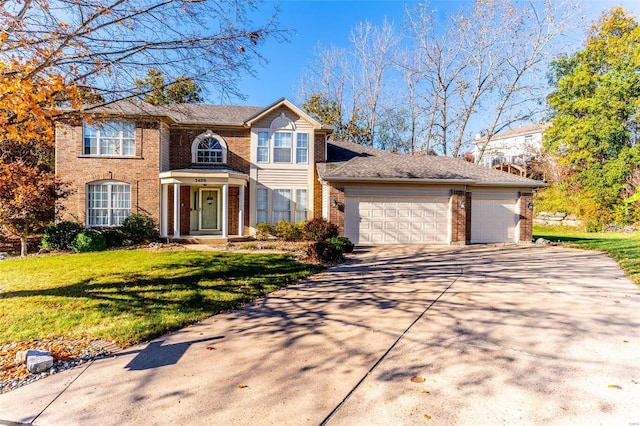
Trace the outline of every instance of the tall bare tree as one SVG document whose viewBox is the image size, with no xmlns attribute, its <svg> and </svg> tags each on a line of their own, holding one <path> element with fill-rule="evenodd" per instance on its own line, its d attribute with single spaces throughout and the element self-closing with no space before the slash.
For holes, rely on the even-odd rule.
<svg viewBox="0 0 640 426">
<path fill-rule="evenodd" d="M 236 84 L 238 76 L 253 73 L 255 62 L 260 59 L 259 46 L 269 39 L 284 40 L 286 32 L 279 29 L 275 11 L 271 18 L 260 24 L 254 24 L 248 17 L 257 7 L 257 2 L 236 0 L 204 0 L 200 1 L 168 0 L 8 0 L 0 3 L 0 27 L 2 34 L 0 46 L 0 60 L 5 62 L 28 60 L 36 64 L 27 78 L 52 72 L 64 76 L 66 86 L 76 84 L 87 88 L 107 103 L 130 96 L 136 91 L 135 78 L 144 76 L 148 68 L 155 68 L 167 77 L 167 84 L 171 85 L 176 77 L 188 77 L 198 82 L 207 83 L 222 97 L 242 96 Z"/>
<path fill-rule="evenodd" d="M 536 114 L 546 87 L 544 72 L 541 68 L 555 53 L 552 43 L 567 27 L 574 5 L 569 1 L 553 1 L 517 3 L 511 0 L 484 0 L 476 2 L 470 11 L 460 10 L 443 25 L 433 20 L 433 12 L 425 2 L 408 13 L 408 32 L 415 41 L 424 75 L 423 98 L 431 108 L 427 136 L 436 142 L 444 155 L 459 156 L 462 148 L 470 138 L 469 126 L 472 121 L 482 115 L 482 125 L 489 141 L 495 133 L 513 123 L 532 119 Z"/>
</svg>

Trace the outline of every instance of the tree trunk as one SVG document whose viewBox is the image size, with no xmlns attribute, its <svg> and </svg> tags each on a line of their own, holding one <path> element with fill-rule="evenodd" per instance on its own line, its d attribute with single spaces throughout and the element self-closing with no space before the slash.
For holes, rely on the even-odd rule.
<svg viewBox="0 0 640 426">
<path fill-rule="evenodd" d="M 20 237 L 21 247 L 21 257 L 26 257 L 27 253 L 27 238 L 26 236 L 22 236 Z"/>
</svg>

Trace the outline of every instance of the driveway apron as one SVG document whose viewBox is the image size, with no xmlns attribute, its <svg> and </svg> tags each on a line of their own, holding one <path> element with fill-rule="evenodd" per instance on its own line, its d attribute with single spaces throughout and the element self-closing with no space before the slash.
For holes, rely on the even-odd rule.
<svg viewBox="0 0 640 426">
<path fill-rule="evenodd" d="M 550 247 L 495 246 L 375 248 L 361 252 L 350 261 L 239 309 L 215 317 L 78 369 L 67 371 L 0 396 L 0 423 L 32 423 L 36 425 L 137 424 L 462 424 L 530 423 L 631 424 L 640 421 L 640 374 L 637 367 L 640 353 L 640 291 L 609 258 L 598 253 Z"/>
</svg>

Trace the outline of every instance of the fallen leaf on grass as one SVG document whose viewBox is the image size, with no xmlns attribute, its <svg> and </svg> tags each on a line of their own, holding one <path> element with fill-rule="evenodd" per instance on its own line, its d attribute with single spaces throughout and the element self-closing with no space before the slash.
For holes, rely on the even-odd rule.
<svg viewBox="0 0 640 426">
<path fill-rule="evenodd" d="M 238 385 L 238 388 L 243 389 L 243 388 L 247 388 L 249 386 L 244 384 L 242 384 L 242 383 Z"/>
<path fill-rule="evenodd" d="M 425 394 L 429 394 L 429 391 L 425 390 L 422 390 L 421 393 Z"/>
<path fill-rule="evenodd" d="M 427 420 L 431 420 L 431 416 L 427 414 L 424 414 L 424 416 Z"/>
<path fill-rule="evenodd" d="M 213 351 L 214 350 L 216 350 L 216 348 L 212 346 L 209 346 L 205 349 Z"/>
<path fill-rule="evenodd" d="M 626 343 L 629 343 L 629 340 L 625 340 L 622 342 Z"/>
<path fill-rule="evenodd" d="M 425 382 L 425 379 L 423 377 L 415 376 L 411 378 L 411 382 L 417 383 L 421 383 Z"/>
<path fill-rule="evenodd" d="M 608 388 L 617 389 L 622 389 L 622 387 L 618 385 L 612 384 L 611 383 L 608 387 Z"/>
</svg>

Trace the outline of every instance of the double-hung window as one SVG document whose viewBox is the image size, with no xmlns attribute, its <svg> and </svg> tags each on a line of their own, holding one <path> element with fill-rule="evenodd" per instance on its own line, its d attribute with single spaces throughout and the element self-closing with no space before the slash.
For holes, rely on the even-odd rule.
<svg viewBox="0 0 640 426">
<path fill-rule="evenodd" d="M 269 163 L 269 133 L 262 131 L 258 132 L 257 155 L 257 162 L 262 163 Z"/>
<path fill-rule="evenodd" d="M 124 219 L 130 215 L 131 203 L 131 194 L 130 185 L 118 182 L 102 182 L 87 185 L 87 222 L 89 226 L 117 226 L 122 225 Z"/>
<path fill-rule="evenodd" d="M 256 223 L 268 222 L 268 190 L 265 188 L 258 188 L 256 191 Z"/>
<path fill-rule="evenodd" d="M 307 189 L 296 189 L 295 210 L 295 222 L 297 223 L 307 219 Z"/>
<path fill-rule="evenodd" d="M 274 140 L 273 151 L 274 163 L 291 163 L 292 153 L 292 132 L 274 132 Z"/>
<path fill-rule="evenodd" d="M 291 189 L 275 189 L 273 192 L 273 223 L 276 224 L 281 220 L 291 221 Z"/>
<path fill-rule="evenodd" d="M 106 121 L 98 125 L 84 124 L 84 144 L 83 155 L 89 155 L 116 156 L 135 156 L 135 123 L 131 122 L 110 121 Z"/>
<path fill-rule="evenodd" d="M 308 161 L 308 133 L 298 133 L 296 136 L 296 163 L 301 164 L 306 164 Z"/>
</svg>

